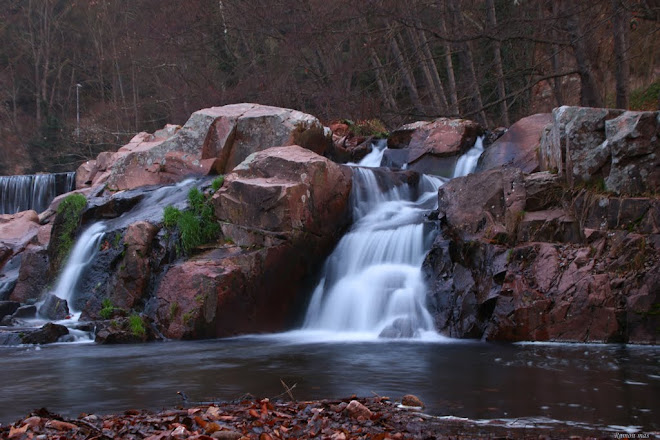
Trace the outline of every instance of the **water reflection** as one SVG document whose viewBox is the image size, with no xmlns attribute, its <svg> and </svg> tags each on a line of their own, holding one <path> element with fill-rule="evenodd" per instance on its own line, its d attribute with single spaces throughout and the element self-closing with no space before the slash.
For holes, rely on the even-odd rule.
<svg viewBox="0 0 660 440">
<path fill-rule="evenodd" d="M 68 415 L 77 415 L 81 412 L 111 412 L 134 408 L 157 409 L 181 403 L 175 391 L 184 390 L 192 400 L 233 400 L 245 394 L 272 397 L 284 392 L 280 380 L 296 385 L 294 393 L 297 399 L 326 398 L 376 394 L 399 398 L 406 393 L 417 394 L 427 405 L 427 412 L 440 415 L 452 415 L 477 419 L 546 417 L 552 419 L 599 425 L 639 426 L 646 430 L 660 428 L 658 414 L 660 347 L 630 347 L 583 345 L 506 345 L 475 343 L 356 342 L 352 343 L 294 343 L 291 338 L 271 336 L 194 342 L 180 342 L 127 346 L 63 345 L 34 348 L 3 348 L 0 358 L 0 422 L 8 423 L 41 406 Z"/>
</svg>

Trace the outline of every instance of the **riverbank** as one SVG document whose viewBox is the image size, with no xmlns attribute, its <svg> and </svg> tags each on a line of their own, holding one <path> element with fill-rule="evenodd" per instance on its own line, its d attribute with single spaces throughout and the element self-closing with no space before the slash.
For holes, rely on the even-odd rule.
<svg viewBox="0 0 660 440">
<path fill-rule="evenodd" d="M 420 412 L 420 408 L 404 407 L 387 397 L 378 396 L 366 398 L 351 397 L 339 400 L 283 401 L 256 398 L 249 396 L 242 400 L 233 402 L 194 404 L 156 412 L 129 410 L 122 414 L 106 415 L 83 414 L 76 418 L 65 418 L 41 408 L 12 425 L 0 427 L 0 437 L 14 439 L 51 438 L 82 439 L 235 439 L 324 438 L 337 440 L 358 438 L 379 439 L 451 439 L 496 438 L 500 439 L 535 438 L 553 439 L 620 438 L 615 431 L 599 431 L 587 427 L 563 425 L 549 426 L 547 421 L 536 422 L 508 420 L 474 421 L 466 419 L 431 417 Z M 657 433 L 636 433 L 646 438 L 659 438 Z"/>
</svg>

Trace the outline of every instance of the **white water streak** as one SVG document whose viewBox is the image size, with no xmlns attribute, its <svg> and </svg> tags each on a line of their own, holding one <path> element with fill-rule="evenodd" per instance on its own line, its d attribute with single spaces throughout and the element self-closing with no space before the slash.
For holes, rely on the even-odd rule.
<svg viewBox="0 0 660 440">
<path fill-rule="evenodd" d="M 67 301 L 70 311 L 77 315 L 76 311 L 73 304 L 75 298 L 76 288 L 83 272 L 93 260 L 98 252 L 101 241 L 105 233 L 106 228 L 104 222 L 98 222 L 93 224 L 83 232 L 77 240 L 63 271 L 58 280 L 55 290 L 53 294 L 62 299 Z"/>
</svg>

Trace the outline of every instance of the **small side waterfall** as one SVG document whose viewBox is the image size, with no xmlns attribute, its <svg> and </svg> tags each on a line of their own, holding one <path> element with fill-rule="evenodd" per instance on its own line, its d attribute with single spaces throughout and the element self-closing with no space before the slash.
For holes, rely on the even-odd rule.
<svg viewBox="0 0 660 440">
<path fill-rule="evenodd" d="M 359 163 L 358 165 L 366 167 L 379 167 L 381 164 L 383 156 L 387 147 L 387 139 L 377 139 L 372 142 L 372 151 L 365 156 Z"/>
<path fill-rule="evenodd" d="M 474 146 L 459 158 L 457 162 L 453 173 L 452 178 L 464 176 L 474 171 L 477 165 L 479 158 L 484 150 L 483 143 L 484 137 L 481 136 L 476 139 Z"/>
<path fill-rule="evenodd" d="M 74 315 L 76 321 L 80 313 L 74 307 L 74 296 L 77 285 L 84 270 L 92 261 L 98 252 L 101 241 L 106 231 L 106 226 L 104 222 L 98 222 L 93 224 L 84 231 L 77 240 L 75 245 L 59 278 L 53 294 L 58 297 L 67 301 L 70 310 Z"/>
<path fill-rule="evenodd" d="M 186 207 L 188 190 L 199 182 L 191 178 L 173 185 L 154 188 L 141 188 L 125 192 L 120 196 L 126 198 L 135 197 L 140 199 L 132 208 L 118 217 L 93 223 L 78 237 L 72 250 L 59 277 L 55 288 L 51 293 L 58 297 L 67 301 L 69 308 L 73 315 L 73 321 L 77 321 L 81 312 L 75 308 L 76 301 L 85 272 L 90 266 L 99 252 L 102 241 L 106 233 L 125 228 L 138 221 L 145 220 L 156 223 L 162 220 L 163 207 L 170 205 L 182 209 Z"/>
<path fill-rule="evenodd" d="M 13 214 L 18 212 L 32 209 L 38 212 L 46 210 L 54 198 L 58 195 L 71 191 L 75 189 L 75 172 L 68 173 L 43 174 L 31 175 L 0 176 L 0 214 Z"/>
</svg>

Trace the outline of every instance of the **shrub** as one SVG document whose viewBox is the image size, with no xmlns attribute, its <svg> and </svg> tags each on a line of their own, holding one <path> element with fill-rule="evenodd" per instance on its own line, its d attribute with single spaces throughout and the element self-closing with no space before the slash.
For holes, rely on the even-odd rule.
<svg viewBox="0 0 660 440">
<path fill-rule="evenodd" d="M 170 205 L 169 205 L 164 208 L 163 217 L 163 223 L 166 228 L 172 228 L 176 226 L 181 213 L 180 210 Z"/>
<path fill-rule="evenodd" d="M 196 188 L 192 188 L 188 194 L 189 209 L 183 212 L 171 206 L 164 207 L 163 222 L 164 226 L 169 229 L 178 228 L 182 248 L 185 253 L 190 253 L 191 250 L 205 243 L 211 242 L 219 236 L 220 229 L 214 214 L 213 206 L 209 197 Z"/>
<path fill-rule="evenodd" d="M 146 335 L 146 331 L 142 317 L 136 314 L 134 314 L 129 317 L 129 327 L 131 332 L 134 336 L 143 337 Z"/>
<path fill-rule="evenodd" d="M 102 308 L 99 313 L 99 314 L 102 318 L 107 320 L 107 319 L 111 318 L 114 313 L 115 309 L 115 308 L 109 298 L 105 298 L 102 303 Z"/>
<path fill-rule="evenodd" d="M 219 189 L 221 188 L 224 182 L 224 176 L 222 175 L 220 175 L 213 180 L 211 186 L 214 193 Z"/>
</svg>

